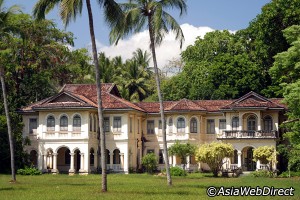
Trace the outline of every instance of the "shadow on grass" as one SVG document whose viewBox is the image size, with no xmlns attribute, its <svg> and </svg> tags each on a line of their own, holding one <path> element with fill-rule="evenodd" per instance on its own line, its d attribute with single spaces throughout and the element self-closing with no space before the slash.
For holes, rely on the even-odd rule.
<svg viewBox="0 0 300 200">
<path fill-rule="evenodd" d="M 10 191 L 15 189 L 11 187 L 10 187 L 8 188 L 0 188 L 0 191 Z"/>
</svg>

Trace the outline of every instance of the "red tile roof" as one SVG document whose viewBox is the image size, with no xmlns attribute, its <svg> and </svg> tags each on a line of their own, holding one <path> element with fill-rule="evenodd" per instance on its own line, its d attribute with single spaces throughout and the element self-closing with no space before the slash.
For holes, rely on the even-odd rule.
<svg viewBox="0 0 300 200">
<path fill-rule="evenodd" d="M 253 92 L 251 92 L 236 100 L 195 100 L 195 101 L 184 99 L 177 101 L 164 101 L 164 108 L 166 112 L 179 111 L 192 111 L 215 112 L 220 112 L 223 110 L 228 110 L 246 108 L 281 109 L 286 109 L 286 106 L 280 101 L 283 99 L 268 99 Z M 20 112 L 29 112 L 38 109 L 67 108 L 73 107 L 78 108 L 97 108 L 97 101 L 96 84 L 66 84 L 57 95 L 51 97 L 22 108 Z M 115 109 L 130 110 L 135 110 L 150 113 L 159 113 L 160 107 L 158 102 L 145 102 L 133 103 L 119 97 L 119 93 L 115 84 L 108 83 L 108 84 L 101 84 L 102 98 L 102 105 L 105 110 Z"/>
<path fill-rule="evenodd" d="M 284 109 L 284 107 L 274 102 L 270 99 L 268 99 L 254 92 L 249 92 L 249 93 L 238 99 L 227 105 L 222 107 L 221 110 L 225 110 L 229 109 L 229 110 L 233 109 L 250 108 L 257 108 L 276 109 Z"/>
<path fill-rule="evenodd" d="M 186 99 L 183 99 L 179 101 L 166 107 L 165 108 L 166 111 L 206 111 L 206 109 L 197 104 L 190 100 Z"/>
</svg>

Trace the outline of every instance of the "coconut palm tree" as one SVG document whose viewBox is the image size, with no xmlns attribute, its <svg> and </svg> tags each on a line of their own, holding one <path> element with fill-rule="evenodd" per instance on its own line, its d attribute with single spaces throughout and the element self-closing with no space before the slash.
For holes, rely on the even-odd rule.
<svg viewBox="0 0 300 200">
<path fill-rule="evenodd" d="M 161 44 L 165 34 L 171 30 L 175 33 L 176 37 L 180 42 L 180 48 L 184 39 L 183 33 L 179 25 L 176 21 L 166 10 L 172 8 L 178 8 L 180 11 L 180 16 L 185 12 L 187 8 L 185 0 L 129 0 L 129 2 L 127 3 L 120 4 L 125 13 L 124 19 L 118 23 L 114 24 L 116 26 L 113 26 L 110 35 L 110 41 L 117 44 L 119 39 L 124 37 L 133 32 L 140 32 L 146 25 L 148 28 L 150 39 L 150 47 L 152 54 L 156 83 L 160 106 L 160 112 L 162 124 L 163 136 L 163 141 L 164 157 L 165 161 L 168 185 L 172 185 L 172 182 L 169 169 L 169 164 L 166 137 L 164 111 L 163 101 L 163 97 L 161 93 L 160 84 L 159 72 L 158 67 L 156 56 L 155 46 Z"/>
<path fill-rule="evenodd" d="M 100 132 L 100 137 L 101 145 L 100 143 L 101 155 L 102 177 L 102 192 L 107 192 L 107 180 L 105 156 L 106 152 L 105 135 L 103 128 L 103 116 L 101 94 L 101 86 L 99 64 L 97 54 L 97 50 L 96 46 L 94 29 L 93 16 L 90 0 L 85 0 L 88 14 L 88 18 L 92 48 L 93 59 L 95 68 L 96 76 L 97 95 L 98 107 L 98 120 Z M 38 19 L 45 19 L 45 14 L 52 10 L 56 5 L 59 5 L 60 16 L 66 27 L 71 20 L 75 20 L 78 14 L 81 14 L 83 6 L 84 0 L 39 0 L 35 6 L 33 12 L 34 16 Z M 98 0 L 100 7 L 103 7 L 106 21 L 108 22 L 110 26 L 114 26 L 118 20 L 123 18 L 122 16 L 122 12 L 117 3 L 113 0 Z"/>
<path fill-rule="evenodd" d="M 13 6 L 9 8 L 6 10 L 4 7 L 4 0 L 0 0 L 0 43 L 2 43 L 0 47 L 1 52 L 0 59 L 0 81 L 2 86 L 3 100 L 5 112 L 7 123 L 7 127 L 9 139 L 10 148 L 11 164 L 11 169 L 12 181 L 15 182 L 16 180 L 15 168 L 14 149 L 13 136 L 11 128 L 11 124 L 10 119 L 8 106 L 6 89 L 4 77 L 4 66 L 1 65 L 4 63 L 1 57 L 6 55 L 2 55 L 8 52 L 5 50 L 7 47 L 6 45 L 2 45 L 6 43 L 2 40 L 4 40 L 10 37 L 9 36 L 10 29 L 7 23 L 9 17 L 17 11 L 19 10 L 19 6 Z"/>
</svg>

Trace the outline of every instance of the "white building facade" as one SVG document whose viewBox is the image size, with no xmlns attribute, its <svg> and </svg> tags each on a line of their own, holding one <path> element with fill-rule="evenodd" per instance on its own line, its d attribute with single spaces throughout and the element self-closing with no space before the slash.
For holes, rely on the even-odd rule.
<svg viewBox="0 0 300 200">
<path fill-rule="evenodd" d="M 247 172 L 263 168 L 266 163 L 254 162 L 252 150 L 261 146 L 276 146 L 276 142 L 280 134 L 279 126 L 284 120 L 285 106 L 277 99 L 267 99 L 253 92 L 251 92 L 236 100 L 219 100 L 193 101 L 185 99 L 178 101 L 172 101 L 164 102 L 166 117 L 166 130 L 168 147 L 178 141 L 198 145 L 215 141 L 220 141 L 232 144 L 235 150 L 234 157 L 228 158 L 223 167 L 227 168 L 240 167 Z M 24 124 L 23 137 L 28 137 L 32 143 L 26 147 L 31 160 L 41 171 L 54 173 L 85 174 L 96 172 L 100 170 L 100 156 L 96 90 L 96 85 L 77 84 L 64 85 L 60 92 L 56 95 L 30 105 L 21 109 Z M 131 103 L 121 98 L 116 86 L 112 84 L 102 84 L 102 97 L 104 113 L 104 129 L 106 136 L 106 157 L 107 169 L 114 172 L 127 173 L 131 170 L 141 170 L 141 158 L 148 153 L 153 152 L 158 156 L 159 169 L 164 168 L 162 132 L 159 111 L 159 104 L 155 102 L 151 103 L 147 102 Z M 192 156 L 187 158 L 189 170 L 207 170 L 208 166 L 204 163 L 199 164 L 195 162 L 195 158 Z M 171 166 L 181 165 L 180 159 L 175 156 L 169 156 Z"/>
</svg>

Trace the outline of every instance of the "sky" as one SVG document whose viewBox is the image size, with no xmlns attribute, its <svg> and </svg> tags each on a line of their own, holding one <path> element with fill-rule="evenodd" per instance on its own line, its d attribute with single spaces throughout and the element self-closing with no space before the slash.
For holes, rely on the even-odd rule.
<svg viewBox="0 0 300 200">
<path fill-rule="evenodd" d="M 250 21 L 254 19 L 261 12 L 261 8 L 272 0 L 187 0 L 187 13 L 179 17 L 179 10 L 168 10 L 181 26 L 185 37 L 185 41 L 181 50 L 179 44 L 172 33 L 166 35 L 164 41 L 157 49 L 157 58 L 159 67 L 161 68 L 168 64 L 169 60 L 175 59 L 180 57 L 180 53 L 185 50 L 187 46 L 192 45 L 198 36 L 202 37 L 208 32 L 215 30 L 228 30 L 233 32 L 247 27 Z M 94 22 L 96 39 L 98 52 L 104 52 L 109 57 L 122 56 L 124 60 L 132 57 L 132 53 L 138 48 L 149 51 L 149 36 L 147 30 L 131 36 L 119 41 L 118 46 L 110 45 L 109 40 L 109 29 L 103 19 L 103 12 L 99 7 L 95 0 L 91 0 L 94 18 Z M 83 8 L 82 16 L 78 16 L 75 22 L 71 22 L 68 27 L 64 27 L 59 17 L 58 8 L 52 11 L 45 18 L 55 20 L 58 28 L 64 30 L 72 32 L 76 38 L 74 48 L 91 48 L 90 36 L 89 32 L 88 19 L 85 4 Z M 34 5 L 38 0 L 5 0 L 5 8 L 15 4 L 19 5 L 25 13 L 31 14 Z"/>
</svg>

